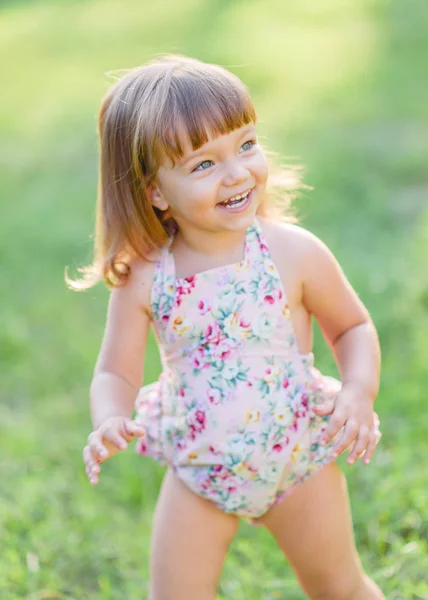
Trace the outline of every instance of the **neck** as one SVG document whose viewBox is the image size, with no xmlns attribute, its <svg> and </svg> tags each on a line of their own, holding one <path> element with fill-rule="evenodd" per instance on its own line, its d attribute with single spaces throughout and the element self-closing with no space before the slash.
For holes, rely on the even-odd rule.
<svg viewBox="0 0 428 600">
<path fill-rule="evenodd" d="M 217 232 L 186 227 L 182 228 L 179 226 L 177 234 L 174 241 L 174 246 L 179 252 L 186 251 L 193 253 L 210 257 L 228 256 L 233 257 L 237 255 L 241 256 L 247 229 L 235 231 L 227 231 Z"/>
</svg>

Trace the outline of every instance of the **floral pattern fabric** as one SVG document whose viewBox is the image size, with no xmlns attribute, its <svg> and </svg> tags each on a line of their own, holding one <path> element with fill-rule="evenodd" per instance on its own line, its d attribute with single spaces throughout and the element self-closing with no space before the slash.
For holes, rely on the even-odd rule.
<svg viewBox="0 0 428 600">
<path fill-rule="evenodd" d="M 160 348 L 163 370 L 158 381 L 142 388 L 136 402 L 136 420 L 146 428 L 146 436 L 137 443 L 137 453 L 153 456 L 160 464 L 169 465 L 190 488 L 222 509 L 254 522 L 301 481 L 331 460 L 334 440 L 325 447 L 318 442 L 329 418 L 316 416 L 311 408 L 326 394 L 338 394 L 340 382 L 323 376 L 313 367 L 313 354 L 302 355 L 298 350 L 286 296 L 279 274 L 272 260 L 259 224 L 256 220 L 246 233 L 245 256 L 241 262 L 205 271 L 183 279 L 176 278 L 174 259 L 170 247 L 165 247 L 157 266 L 152 289 L 153 324 Z"/>
</svg>

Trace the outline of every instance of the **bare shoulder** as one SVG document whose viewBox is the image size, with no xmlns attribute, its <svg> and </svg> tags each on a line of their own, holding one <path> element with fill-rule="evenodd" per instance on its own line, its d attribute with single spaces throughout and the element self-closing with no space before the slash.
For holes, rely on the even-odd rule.
<svg viewBox="0 0 428 600">
<path fill-rule="evenodd" d="M 132 299 L 139 308 L 145 311 L 150 317 L 151 313 L 150 307 L 151 305 L 151 291 L 157 262 L 160 252 L 156 251 L 146 258 L 135 256 L 129 262 L 130 271 L 127 282 L 122 286 L 112 292 Z"/>
<path fill-rule="evenodd" d="M 321 240 L 311 233 L 298 225 L 261 220 L 260 223 L 266 238 L 272 258 L 278 270 L 289 300 L 291 314 L 300 348 L 309 346 L 309 316 L 313 315 L 318 322 L 325 337 L 329 344 L 333 344 L 344 331 L 369 320 L 368 312 L 350 284 L 333 254 Z"/>
<path fill-rule="evenodd" d="M 119 374 L 136 388 L 141 385 L 142 375 L 142 367 L 151 317 L 150 308 L 150 302 L 151 290 L 156 262 L 155 260 L 133 257 L 128 263 L 130 268 L 128 278 L 123 285 L 113 288 L 109 300 L 106 324 L 102 343 L 97 362 L 96 371 L 101 372 L 105 371 Z"/>
<path fill-rule="evenodd" d="M 269 245 L 269 248 L 274 255 L 285 257 L 295 265 L 301 267 L 314 261 L 332 258 L 332 254 L 324 243 L 319 238 L 309 231 L 301 226 L 293 223 L 280 222 L 267 219 L 260 219 L 260 224 Z"/>
<path fill-rule="evenodd" d="M 260 223 L 267 242 L 272 259 L 277 267 L 284 285 L 295 302 L 304 301 L 304 292 L 311 288 L 319 288 L 320 282 L 328 282 L 332 285 L 339 280 L 344 284 L 346 278 L 336 259 L 325 243 L 312 233 L 299 225 L 264 219 L 260 219 Z"/>
</svg>

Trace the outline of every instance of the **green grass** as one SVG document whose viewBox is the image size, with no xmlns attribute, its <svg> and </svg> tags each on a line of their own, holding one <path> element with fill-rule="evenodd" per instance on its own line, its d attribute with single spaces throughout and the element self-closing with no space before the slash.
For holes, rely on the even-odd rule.
<svg viewBox="0 0 428 600">
<path fill-rule="evenodd" d="M 96 111 L 107 84 L 106 71 L 138 65 L 159 52 L 181 52 L 231 67 L 250 86 L 260 117 L 260 131 L 271 148 L 306 165 L 306 182 L 315 188 L 298 201 L 303 223 L 330 245 L 370 311 L 379 330 L 383 353 L 382 389 L 377 404 L 384 436 L 371 467 L 344 467 L 349 481 L 357 542 L 365 568 L 383 588 L 389 600 L 428 599 L 428 507 L 426 469 L 428 414 L 425 408 L 428 383 L 428 171 L 426 167 L 428 152 L 428 6 L 425 0 L 295 1 L 162 0 L 30 2 L 3 2 L 0 11 L 0 65 L 4 76 L 0 104 L 0 168 L 2 214 L 0 222 L 0 295 L 2 299 L 0 439 L 0 598 L 9 600 L 146 598 L 151 517 L 163 470 L 128 451 L 106 465 L 100 485 L 92 489 L 85 480 L 80 451 L 89 431 L 88 388 L 103 329 L 107 292 L 101 286 L 84 294 L 69 293 L 63 282 L 64 267 L 82 265 L 90 259 L 97 171 Z M 296 600 L 304 598 L 278 549 L 265 531 L 242 526 L 225 565 L 218 598 L 237 600 Z M 317 363 L 324 371 L 334 373 L 333 362 L 317 334 Z M 146 381 L 155 379 L 160 368 L 152 341 L 146 367 Z"/>
</svg>

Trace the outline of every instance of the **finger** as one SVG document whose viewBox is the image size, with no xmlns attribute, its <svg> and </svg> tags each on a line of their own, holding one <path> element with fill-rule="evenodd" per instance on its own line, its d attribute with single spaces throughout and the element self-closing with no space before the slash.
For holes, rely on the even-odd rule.
<svg viewBox="0 0 428 600">
<path fill-rule="evenodd" d="M 378 417 L 377 413 L 373 413 L 373 423 L 374 429 L 375 431 L 379 431 L 380 423 L 379 417 Z"/>
<path fill-rule="evenodd" d="M 313 409 L 316 414 L 320 416 L 325 416 L 332 413 L 334 409 L 335 405 L 335 399 L 331 398 L 317 405 L 313 406 Z"/>
<path fill-rule="evenodd" d="M 145 430 L 142 426 L 137 424 L 136 422 L 131 420 L 127 420 L 125 423 L 124 427 L 125 429 L 125 433 L 129 436 L 136 437 L 140 437 L 144 435 L 145 434 Z"/>
<path fill-rule="evenodd" d="M 91 463 L 87 465 L 86 466 L 85 470 L 88 477 L 90 480 L 94 475 L 98 475 L 100 471 L 100 467 L 95 463 Z"/>
<path fill-rule="evenodd" d="M 100 468 L 98 465 L 94 465 L 91 467 L 87 467 L 86 472 L 88 478 L 91 484 L 95 484 L 98 483 L 99 479 Z"/>
<path fill-rule="evenodd" d="M 97 485 L 99 482 L 99 474 L 97 473 L 90 473 L 92 474 L 88 475 L 89 481 L 91 485 Z"/>
<path fill-rule="evenodd" d="M 88 445 L 84 448 L 83 453 L 83 459 L 85 464 L 85 468 L 97 464 L 97 459 L 94 455 L 89 445 Z"/>
<path fill-rule="evenodd" d="M 374 433 L 376 442 L 376 446 L 380 441 L 382 436 L 382 432 L 377 428 Z"/>
<path fill-rule="evenodd" d="M 125 450 L 128 446 L 128 444 L 125 438 L 122 434 L 117 431 L 113 431 L 109 430 L 104 433 L 104 438 L 114 446 L 120 450 Z"/>
<path fill-rule="evenodd" d="M 369 441 L 370 433 L 369 427 L 364 424 L 362 424 L 359 429 L 358 437 L 347 460 L 348 464 L 352 464 L 359 459 L 366 449 Z"/>
<path fill-rule="evenodd" d="M 89 446 L 90 445 L 86 445 L 83 450 L 82 455 L 85 466 L 89 463 L 94 460 L 91 450 Z"/>
<path fill-rule="evenodd" d="M 87 444 L 83 449 L 82 453 L 82 457 L 85 464 L 86 465 L 92 457 L 89 446 Z"/>
<path fill-rule="evenodd" d="M 334 445 L 333 452 L 333 456 L 337 457 L 345 451 L 352 443 L 357 437 L 359 432 L 358 424 L 356 420 L 350 417 L 346 423 L 343 433 L 338 442 Z"/>
<path fill-rule="evenodd" d="M 369 439 L 364 456 L 363 460 L 365 464 L 369 464 L 372 458 L 375 451 L 378 440 L 379 434 L 376 430 L 372 430 L 370 434 Z"/>
<path fill-rule="evenodd" d="M 338 409 L 336 409 L 333 413 L 330 419 L 327 427 L 321 437 L 321 443 L 325 445 L 329 443 L 334 436 L 338 433 L 341 428 L 345 425 L 346 419 L 344 412 Z"/>
<path fill-rule="evenodd" d="M 100 461 L 108 455 L 108 450 L 102 442 L 101 435 L 97 432 L 92 432 L 88 438 L 88 444 L 91 451 L 95 459 Z"/>
<path fill-rule="evenodd" d="M 83 451 L 83 457 L 85 465 L 85 470 L 88 478 L 92 484 L 98 483 L 98 477 L 100 470 L 100 466 L 96 463 L 89 446 L 86 446 Z"/>
<path fill-rule="evenodd" d="M 92 473 L 99 473 L 100 471 L 100 466 L 95 460 L 91 459 L 85 463 L 85 469 L 88 476 L 91 476 Z"/>
</svg>

